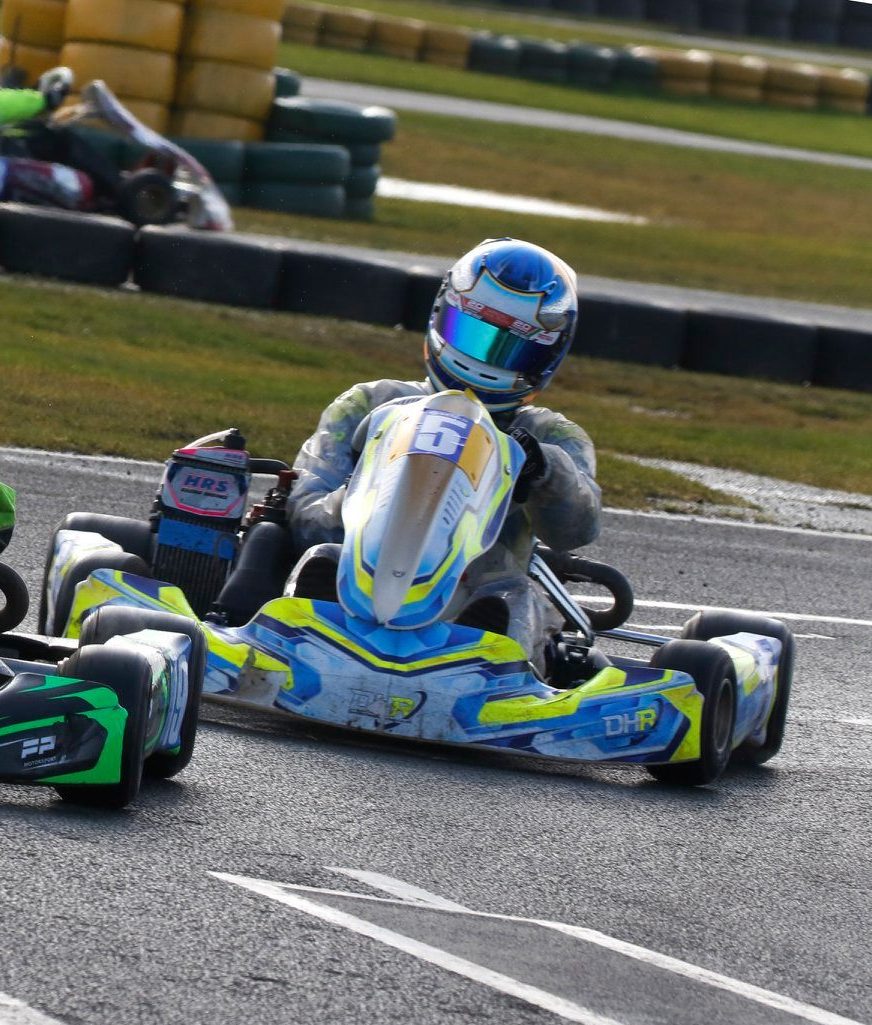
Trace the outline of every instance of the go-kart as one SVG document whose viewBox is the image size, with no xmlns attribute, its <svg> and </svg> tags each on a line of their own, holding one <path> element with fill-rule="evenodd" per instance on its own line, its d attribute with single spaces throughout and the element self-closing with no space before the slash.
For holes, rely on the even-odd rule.
<svg viewBox="0 0 872 1025">
<path fill-rule="evenodd" d="M 519 444 L 496 428 L 485 408 L 468 393 L 444 392 L 378 408 L 358 429 L 353 446 L 361 453 L 343 501 L 344 540 L 341 546 L 318 546 L 302 556 L 287 579 L 293 556 L 283 514 L 294 476 L 284 464 L 250 458 L 237 431 L 220 432 L 176 451 L 169 460 L 149 522 L 83 513 L 69 515 L 53 537 L 46 569 L 41 621 L 46 632 L 75 637 L 86 631 L 94 611 L 113 606 L 159 609 L 204 619 L 208 648 L 205 697 L 370 733 L 559 759 L 641 764 L 660 781 L 696 785 L 716 781 L 732 758 L 761 764 L 776 754 L 782 742 L 792 674 L 793 638 L 780 622 L 751 614 L 700 612 L 687 623 L 678 641 L 620 627 L 632 611 L 632 589 L 615 568 L 538 549 L 528 569 L 565 618 L 565 631 L 555 639 L 546 676 L 539 676 L 516 641 L 481 622 L 444 619 L 461 576 L 499 535 L 524 458 Z M 568 593 L 566 581 L 599 582 L 613 595 L 610 609 L 584 609 Z M 599 636 L 656 648 L 650 660 L 604 654 L 596 644 Z M 245 515 L 251 473 L 258 470 L 278 474 L 278 483 Z"/>
<path fill-rule="evenodd" d="M 206 653 L 204 633 L 192 619 L 153 610 L 102 608 L 87 620 L 77 643 L 13 632 L 28 611 L 28 592 L 23 580 L 9 567 L 0 563 L 0 782 L 51 785 L 63 800 L 96 807 L 121 808 L 136 798 L 143 774 L 170 778 L 188 765 L 194 748 Z"/>
<path fill-rule="evenodd" d="M 228 205 L 206 169 L 186 151 L 139 121 L 116 97 L 102 81 L 96 80 L 83 87 L 78 104 L 57 111 L 45 125 L 39 123 L 0 150 L 0 201 L 24 202 L 83 212 L 116 214 L 137 226 L 186 220 L 192 228 L 211 230 L 233 230 L 233 219 Z M 140 155 L 138 168 L 120 172 L 78 128 L 112 133 L 134 144 Z"/>
</svg>

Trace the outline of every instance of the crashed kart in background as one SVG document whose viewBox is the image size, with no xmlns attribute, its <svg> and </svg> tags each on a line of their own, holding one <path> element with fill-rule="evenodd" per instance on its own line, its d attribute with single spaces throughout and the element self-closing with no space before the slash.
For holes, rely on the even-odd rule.
<svg viewBox="0 0 872 1025">
<path fill-rule="evenodd" d="M 28 593 L 23 581 L 10 567 L 0 563 L 0 782 L 51 785 L 65 801 L 107 808 L 124 807 L 136 798 L 143 774 L 171 777 L 188 765 L 194 748 L 206 653 L 204 633 L 193 620 L 152 610 L 105 608 L 90 618 L 77 643 L 13 632 L 28 611 Z"/>
<path fill-rule="evenodd" d="M 499 535 L 524 457 L 518 443 L 498 430 L 483 406 L 469 394 L 442 392 L 430 397 L 380 407 L 363 424 L 354 445 L 362 451 L 343 503 L 344 541 L 332 561 L 304 555 L 286 585 L 284 507 L 294 476 L 284 464 L 250 458 L 237 431 L 220 432 L 175 452 L 169 461 L 149 522 L 83 513 L 70 515 L 53 537 L 46 568 L 41 620 L 45 632 L 72 637 L 87 634 L 92 615 L 115 606 L 163 610 L 203 619 L 208 642 L 205 696 L 354 730 L 563 760 L 640 764 L 662 781 L 695 786 L 716 781 L 732 758 L 761 764 L 781 747 L 792 676 L 793 640 L 789 630 L 776 620 L 744 613 L 702 611 L 686 623 L 679 641 L 620 628 L 632 610 L 632 591 L 624 576 L 611 567 L 538 549 L 528 569 L 565 618 L 565 630 L 553 644 L 547 678 L 539 677 L 516 642 L 500 633 L 441 619 L 463 572 Z M 565 589 L 566 581 L 598 582 L 612 592 L 613 606 L 599 611 L 582 608 Z M 245 515 L 251 473 L 257 470 L 280 474 L 277 486 Z M 652 658 L 607 657 L 597 643 L 603 637 L 655 648 Z M 251 615 L 228 616 L 234 587 L 255 603 Z"/>
<path fill-rule="evenodd" d="M 233 219 L 228 205 L 206 169 L 191 154 L 140 122 L 99 79 L 83 87 L 79 104 L 59 110 L 47 125 L 34 129 L 42 134 L 43 145 L 51 151 L 51 132 L 71 132 L 76 125 L 116 134 L 141 150 L 140 166 L 134 170 L 117 172 L 101 154 L 88 154 L 88 135 L 77 136 L 74 146 L 65 146 L 66 162 L 36 158 L 27 152 L 27 141 L 18 139 L 9 156 L 0 149 L 0 200 L 51 206 L 71 211 L 116 214 L 137 226 L 186 221 L 191 228 L 221 231 L 233 230 Z"/>
</svg>

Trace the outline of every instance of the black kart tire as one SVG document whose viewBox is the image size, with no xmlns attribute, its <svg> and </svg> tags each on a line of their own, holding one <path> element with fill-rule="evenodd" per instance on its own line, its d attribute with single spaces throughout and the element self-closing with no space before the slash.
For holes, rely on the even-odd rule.
<svg viewBox="0 0 872 1025">
<path fill-rule="evenodd" d="M 121 808 L 133 801 L 138 793 L 142 776 L 151 680 L 151 668 L 145 656 L 134 652 L 111 650 L 92 645 L 80 648 L 59 667 L 60 675 L 105 684 L 116 692 L 119 703 L 127 712 L 121 759 L 121 780 L 116 784 L 75 785 L 69 784 L 55 786 L 56 791 L 63 800 L 95 807 L 110 808 Z"/>
<path fill-rule="evenodd" d="M 165 225 L 175 220 L 179 209 L 174 187 L 170 179 L 160 172 L 151 170 L 141 170 L 132 173 L 122 181 L 117 198 L 119 213 L 138 228 L 148 224 Z"/>
<path fill-rule="evenodd" d="M 64 529 L 95 532 L 120 545 L 125 552 L 138 557 L 148 566 L 152 566 L 154 539 L 149 523 L 133 519 L 111 515 L 76 512 L 67 515 L 54 531 L 46 556 L 40 598 L 38 617 L 38 632 L 42 634 L 52 632 L 47 629 L 47 615 L 46 592 L 48 573 L 57 535 L 60 530 Z"/>
<path fill-rule="evenodd" d="M 697 761 L 645 766 L 647 770 L 655 779 L 665 783 L 684 786 L 701 786 L 715 782 L 726 768 L 731 756 L 737 704 L 736 679 L 733 663 L 726 651 L 719 647 L 700 640 L 673 640 L 659 648 L 650 662 L 652 668 L 680 670 L 692 676 L 704 702 L 702 717 L 700 743 L 700 757 Z"/>
<path fill-rule="evenodd" d="M 25 582 L 15 570 L 4 564 L 0 564 L 0 597 L 3 603 L 0 607 L 0 633 L 15 629 L 24 619 L 29 607 L 29 594 Z"/>
<path fill-rule="evenodd" d="M 745 742 L 734 751 L 733 760 L 747 764 L 760 765 L 768 761 L 778 753 L 782 745 L 791 690 L 795 653 L 795 644 L 792 632 L 781 622 L 772 618 L 749 613 L 704 611 L 698 613 L 685 623 L 680 637 L 705 641 L 740 632 L 753 633 L 775 638 L 781 641 L 782 649 L 777 668 L 777 685 L 774 703 L 770 713 L 763 745 L 756 745 Z"/>
<path fill-rule="evenodd" d="M 81 646 L 104 643 L 112 637 L 148 629 L 183 634 L 191 639 L 191 648 L 188 670 L 188 695 L 181 728 L 181 743 L 177 753 L 155 752 L 145 760 L 145 772 L 149 775 L 162 778 L 172 777 L 184 769 L 189 763 L 193 755 L 207 658 L 207 644 L 203 629 L 198 622 L 183 616 L 159 611 L 113 606 L 103 606 L 90 614 L 83 625 L 80 640 Z"/>
</svg>

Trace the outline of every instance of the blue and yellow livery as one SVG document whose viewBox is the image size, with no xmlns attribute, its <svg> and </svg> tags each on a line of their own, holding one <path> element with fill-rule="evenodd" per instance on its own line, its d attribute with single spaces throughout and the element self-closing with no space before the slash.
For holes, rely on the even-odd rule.
<svg viewBox="0 0 872 1025">
<path fill-rule="evenodd" d="M 445 620 L 444 613 L 467 566 L 493 545 L 502 526 L 524 457 L 519 445 L 496 428 L 484 407 L 469 393 L 447 392 L 381 407 L 367 420 L 359 459 L 343 504 L 345 534 L 336 572 L 336 601 L 286 595 L 269 601 L 243 626 L 203 622 L 209 646 L 203 693 L 217 700 L 249 705 L 326 724 L 381 734 L 569 760 L 642 764 L 660 779 L 689 785 L 713 782 L 733 757 L 765 762 L 781 747 L 792 666 L 792 637 L 780 623 L 740 613 L 701 613 L 688 623 L 681 639 L 672 641 L 615 628 L 596 629 L 556 576 L 535 575 L 578 630 L 563 638 L 574 654 L 578 673 L 539 677 L 514 639 Z M 113 562 L 93 571 L 77 585 L 65 633 L 74 638 L 95 609 L 108 604 L 165 610 L 195 618 L 184 592 L 173 584 L 126 571 Z M 98 534 L 61 530 L 47 577 L 49 597 L 79 558 L 94 560 L 102 542 Z M 604 656 L 596 646 L 596 634 L 655 646 L 651 660 Z"/>
</svg>

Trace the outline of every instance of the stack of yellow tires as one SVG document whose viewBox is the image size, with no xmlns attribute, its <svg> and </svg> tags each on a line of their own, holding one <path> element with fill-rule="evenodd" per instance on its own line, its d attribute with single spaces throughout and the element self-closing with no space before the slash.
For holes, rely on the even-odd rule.
<svg viewBox="0 0 872 1025">
<path fill-rule="evenodd" d="M 261 139 L 274 94 L 275 86 L 273 72 L 281 37 L 284 0 L 189 0 L 180 53 L 178 76 L 171 133 L 178 136 L 252 141 Z"/>
<path fill-rule="evenodd" d="M 15 65 L 26 74 L 28 83 L 34 83 L 44 71 L 57 65 L 64 38 L 64 22 L 67 0 L 4 0 L 0 13 L 0 68 Z"/>
<path fill-rule="evenodd" d="M 181 40 L 185 14 L 184 0 L 68 0 L 63 45 L 59 61 L 73 70 L 76 82 L 81 86 L 94 79 L 103 79 L 131 112 L 147 125 L 163 133 L 168 129 L 170 108 L 175 92 L 177 56 Z"/>
</svg>

